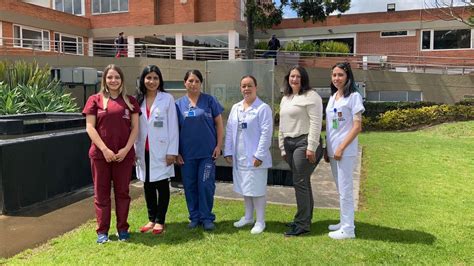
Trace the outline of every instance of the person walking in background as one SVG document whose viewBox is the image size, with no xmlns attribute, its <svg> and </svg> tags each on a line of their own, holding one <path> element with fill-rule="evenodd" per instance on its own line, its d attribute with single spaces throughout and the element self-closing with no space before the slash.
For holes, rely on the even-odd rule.
<svg viewBox="0 0 474 266">
<path fill-rule="evenodd" d="M 124 86 L 124 76 L 122 70 L 114 65 L 108 65 L 103 72 L 100 92 L 90 96 L 82 112 L 86 117 L 86 130 L 92 142 L 89 152 L 94 186 L 94 203 L 98 226 L 96 230 L 98 236 L 97 243 L 101 244 L 108 241 L 108 232 L 110 227 L 111 209 L 111 201 L 110 197 L 112 184 L 114 191 L 117 222 L 118 240 L 125 241 L 129 239 L 129 225 L 127 221 L 128 217 L 130 201 L 129 190 L 129 183 L 131 179 L 132 170 L 135 158 L 134 144 L 138 134 L 138 128 L 140 109 L 137 101 L 132 96 L 127 96 L 127 92 Z"/>
<path fill-rule="evenodd" d="M 282 156 L 289 165 L 291 169 L 297 204 L 297 213 L 295 214 L 294 221 L 288 224 L 290 230 L 285 233 L 285 236 L 298 236 L 309 232 L 313 213 L 314 203 L 311 185 L 311 176 L 317 164 L 322 156 L 322 149 L 320 137 L 322 121 L 322 98 L 310 87 L 308 74 L 304 68 L 299 66 L 293 66 L 284 78 L 284 95 L 281 101 L 280 108 L 279 141 L 279 146 Z"/>
<path fill-rule="evenodd" d="M 123 36 L 124 33 L 120 31 L 119 35 L 114 41 L 116 52 L 115 56 L 116 58 L 123 57 L 127 57 L 127 52 L 125 40 Z"/>
<path fill-rule="evenodd" d="M 272 166 L 272 158 L 270 152 L 273 128 L 272 112 L 270 107 L 257 96 L 257 81 L 253 76 L 247 75 L 242 78 L 240 84 L 240 89 L 244 99 L 240 102 L 233 105 L 227 122 L 225 142 L 225 150 L 224 155 L 227 162 L 233 166 L 233 188 L 235 192 L 243 195 L 245 204 L 245 215 L 233 225 L 238 228 L 254 223 L 254 209 L 256 212 L 256 221 L 251 231 L 252 234 L 260 234 L 265 228 L 265 220 L 266 190 L 268 175 L 268 168 Z"/>
<path fill-rule="evenodd" d="M 185 74 L 184 83 L 187 91 L 186 95 L 178 99 L 176 103 L 178 114 L 178 119 L 180 132 L 179 137 L 179 150 L 178 163 L 181 167 L 182 178 L 189 215 L 190 222 L 188 228 L 195 228 L 202 224 L 205 230 L 211 230 L 215 229 L 215 216 L 212 212 L 215 189 L 215 161 L 221 154 L 221 150 L 223 138 L 223 123 L 221 113 L 223 112 L 223 108 L 215 97 L 201 92 L 201 87 L 203 80 L 202 73 L 198 70 L 190 70 Z"/>
<path fill-rule="evenodd" d="M 142 113 L 147 114 L 141 116 L 138 137 L 135 144 L 136 156 L 136 171 L 138 179 L 144 182 L 144 191 L 148 214 L 149 222 L 140 228 L 140 232 L 144 233 L 151 230 L 153 234 L 161 234 L 165 229 L 165 220 L 170 198 L 170 190 L 169 183 L 170 177 L 174 177 L 174 166 L 178 153 L 178 146 L 179 134 L 176 107 L 173 96 L 165 91 L 162 75 L 160 69 L 154 65 L 148 65 L 142 72 L 139 82 L 138 102 Z"/>
<path fill-rule="evenodd" d="M 325 154 L 325 160 L 330 162 L 332 173 L 336 183 L 340 201 L 340 223 L 333 225 L 329 225 L 329 237 L 336 239 L 342 239 L 355 238 L 354 211 L 353 184 L 353 166 L 355 162 L 358 151 L 358 135 L 362 129 L 362 114 L 365 110 L 362 98 L 355 86 L 354 76 L 349 63 L 339 63 L 332 67 L 331 85 L 331 95 L 326 110 L 326 127 L 327 157 Z"/>
<path fill-rule="evenodd" d="M 268 50 L 270 51 L 265 52 L 263 55 L 264 58 L 276 58 L 277 52 L 281 47 L 280 42 L 276 37 L 276 36 L 274 33 L 268 43 Z"/>
</svg>

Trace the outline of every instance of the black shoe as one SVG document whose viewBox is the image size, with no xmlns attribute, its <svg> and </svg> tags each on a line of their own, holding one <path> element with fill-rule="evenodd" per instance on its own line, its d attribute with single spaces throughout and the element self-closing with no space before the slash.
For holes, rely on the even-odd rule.
<svg viewBox="0 0 474 266">
<path fill-rule="evenodd" d="M 284 233 L 284 236 L 287 237 L 299 236 L 310 232 L 310 231 L 302 229 L 296 226 L 292 228 L 290 228 L 292 229 Z"/>
<path fill-rule="evenodd" d="M 296 227 L 296 223 L 294 222 L 290 222 L 284 225 L 287 227 L 293 228 Z"/>
</svg>

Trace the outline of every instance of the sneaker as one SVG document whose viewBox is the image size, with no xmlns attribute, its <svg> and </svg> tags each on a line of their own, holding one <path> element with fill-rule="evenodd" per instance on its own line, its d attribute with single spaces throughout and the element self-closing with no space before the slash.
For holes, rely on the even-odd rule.
<svg viewBox="0 0 474 266">
<path fill-rule="evenodd" d="M 233 224 L 235 228 L 240 228 L 246 225 L 249 225 L 254 223 L 253 220 L 246 220 L 245 217 L 241 217 L 241 219 Z"/>
<path fill-rule="evenodd" d="M 192 221 L 188 224 L 188 228 L 191 229 L 193 229 L 199 226 L 200 224 L 200 222 L 198 221 Z"/>
<path fill-rule="evenodd" d="M 259 234 L 263 232 L 265 228 L 265 223 L 257 222 L 256 222 L 254 226 L 251 230 L 251 234 Z"/>
<path fill-rule="evenodd" d="M 130 235 L 128 231 L 122 231 L 124 232 L 120 232 L 117 234 L 119 242 L 120 241 L 126 241 L 130 239 Z"/>
<path fill-rule="evenodd" d="M 340 223 L 336 224 L 332 224 L 328 226 L 328 229 L 331 231 L 336 231 L 340 229 L 341 225 Z"/>
<path fill-rule="evenodd" d="M 215 224 L 212 222 L 204 222 L 203 225 L 204 230 L 209 231 L 211 231 L 215 229 Z"/>
<path fill-rule="evenodd" d="M 103 244 L 109 241 L 108 235 L 106 234 L 98 234 L 98 237 L 96 242 L 99 244 Z"/>
<path fill-rule="evenodd" d="M 355 238 L 355 236 L 354 232 L 350 233 L 345 232 L 343 229 L 339 229 L 339 230 L 331 232 L 327 235 L 331 238 L 336 240 L 351 239 Z"/>
</svg>

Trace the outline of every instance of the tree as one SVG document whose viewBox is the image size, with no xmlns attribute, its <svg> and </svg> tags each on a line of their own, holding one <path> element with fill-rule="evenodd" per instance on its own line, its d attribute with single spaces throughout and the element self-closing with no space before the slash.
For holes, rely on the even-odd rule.
<svg viewBox="0 0 474 266">
<path fill-rule="evenodd" d="M 425 12 L 433 14 L 439 18 L 445 20 L 450 20 L 454 19 L 467 25 L 472 28 L 474 27 L 474 1 L 470 0 L 425 0 L 424 2 Z M 435 13 L 433 9 L 440 11 Z"/>
<path fill-rule="evenodd" d="M 350 7 L 350 0 L 281 0 L 279 5 L 270 0 L 270 3 L 259 0 L 245 0 L 245 14 L 247 25 L 247 42 L 246 57 L 250 59 L 254 59 L 254 49 L 255 41 L 254 32 L 256 28 L 265 31 L 275 25 L 280 24 L 283 18 L 283 9 L 285 6 L 289 6 L 296 11 L 297 15 L 302 18 L 305 22 L 311 19 L 313 23 L 320 21 L 324 21 L 328 16 L 337 11 L 340 13 L 346 12 Z"/>
</svg>

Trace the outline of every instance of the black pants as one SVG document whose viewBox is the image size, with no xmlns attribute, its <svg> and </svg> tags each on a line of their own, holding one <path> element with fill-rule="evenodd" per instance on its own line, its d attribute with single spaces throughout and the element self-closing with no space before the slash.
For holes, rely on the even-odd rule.
<svg viewBox="0 0 474 266">
<path fill-rule="evenodd" d="M 170 194 L 169 179 L 166 179 L 154 182 L 149 182 L 150 178 L 149 163 L 150 160 L 149 155 L 149 151 L 145 151 L 146 177 L 144 185 L 145 198 L 148 212 L 149 221 L 154 223 L 165 224 L 165 220 L 167 211 L 169 204 L 170 198 Z"/>
</svg>

